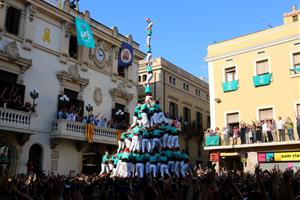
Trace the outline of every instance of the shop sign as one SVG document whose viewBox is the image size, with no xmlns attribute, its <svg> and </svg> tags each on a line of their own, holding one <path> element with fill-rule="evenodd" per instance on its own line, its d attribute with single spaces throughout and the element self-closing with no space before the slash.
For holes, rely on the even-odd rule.
<svg viewBox="0 0 300 200">
<path fill-rule="evenodd" d="M 300 161 L 300 152 L 285 152 L 283 153 L 274 153 L 275 155 L 274 160 L 277 161 Z"/>
</svg>

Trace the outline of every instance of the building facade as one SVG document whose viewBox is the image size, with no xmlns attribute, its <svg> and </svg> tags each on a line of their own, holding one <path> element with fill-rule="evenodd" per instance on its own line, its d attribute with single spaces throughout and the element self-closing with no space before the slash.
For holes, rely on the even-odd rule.
<svg viewBox="0 0 300 200">
<path fill-rule="evenodd" d="M 157 100 L 159 100 L 162 110 L 171 118 L 181 119 L 182 129 L 187 134 L 180 134 L 180 146 L 185 148 L 189 153 L 189 155 L 193 163 L 199 162 L 205 164 L 207 161 L 207 154 L 204 153 L 202 143 L 203 129 L 210 127 L 209 95 L 207 82 L 196 77 L 185 71 L 177 66 L 162 58 L 155 58 L 152 63 L 153 73 L 153 77 L 151 81 L 152 96 Z M 139 81 L 140 85 L 138 94 L 141 101 L 144 97 L 144 89 L 143 85 L 145 84 L 147 73 L 145 67 L 145 62 L 141 60 L 139 67 Z"/>
<path fill-rule="evenodd" d="M 2 168 L 6 168 L 12 173 L 26 173 L 29 161 L 33 163 L 34 167 L 45 172 L 52 171 L 62 174 L 76 173 L 94 171 L 99 171 L 101 154 L 107 149 L 112 151 L 116 148 L 117 140 L 117 129 L 98 127 L 94 127 L 93 143 L 88 144 L 85 134 L 85 124 L 81 122 L 57 119 L 58 109 L 75 109 L 82 116 L 86 116 L 91 107 L 95 115 L 99 113 L 109 120 L 114 117 L 119 118 L 123 116 L 115 116 L 117 110 L 128 117 L 134 109 L 137 102 L 137 93 L 138 61 L 144 58 L 144 54 L 138 50 L 139 44 L 134 42 L 131 35 L 125 36 L 118 33 L 117 27 L 109 28 L 91 18 L 88 11 L 82 13 L 70 8 L 69 1 L 64 1 L 63 6 L 59 8 L 40 0 L 29 1 L 19 0 L 3 0 L 0 4 L 0 71 L 1 91 L 0 120 L 0 164 Z M 90 25 L 96 45 L 95 49 L 90 49 L 77 45 L 74 16 L 80 16 Z M 132 65 L 124 69 L 118 69 L 118 54 L 122 41 L 132 45 L 134 52 Z M 24 104 L 28 106 L 37 104 L 34 112 L 29 112 Z M 38 87 L 39 97 L 34 93 Z M 63 103 L 65 107 L 61 107 Z"/>
<path fill-rule="evenodd" d="M 299 140 L 296 128 L 296 116 L 300 114 L 300 27 L 299 18 L 300 11 L 293 7 L 291 12 L 283 14 L 283 25 L 239 37 L 208 46 L 208 53 L 206 59 L 208 63 L 209 73 L 210 99 L 211 123 L 213 128 L 218 127 L 221 129 L 224 127 L 231 129 L 242 121 L 250 124 L 254 121 L 258 122 L 266 120 L 273 120 L 277 121 L 280 115 L 284 120 L 289 116 L 294 124 L 294 137 L 296 141 L 287 141 L 279 142 L 278 138 L 274 138 L 274 141 L 266 144 L 249 144 L 206 147 L 211 153 L 220 153 L 224 155 L 223 160 L 227 156 L 243 155 L 246 159 L 242 159 L 249 170 L 253 170 L 253 164 L 260 162 L 259 157 L 260 153 L 275 153 L 299 154 Z M 269 163 L 262 163 L 261 165 L 267 168 L 271 166 L 275 163 L 279 163 L 284 168 L 289 164 L 288 159 L 283 162 L 274 160 Z M 296 160 L 291 159 L 292 165 L 296 166 L 300 163 L 300 159 Z M 286 139 L 288 140 L 288 135 L 286 130 Z"/>
</svg>

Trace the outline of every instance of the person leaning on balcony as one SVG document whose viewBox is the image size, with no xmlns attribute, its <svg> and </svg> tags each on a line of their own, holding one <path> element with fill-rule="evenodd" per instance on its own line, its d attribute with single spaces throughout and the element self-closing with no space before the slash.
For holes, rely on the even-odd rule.
<svg viewBox="0 0 300 200">
<path fill-rule="evenodd" d="M 252 143 L 256 143 L 257 139 L 256 141 L 256 125 L 254 121 L 252 121 L 252 123 L 250 127 L 251 128 L 252 138 Z"/>
<path fill-rule="evenodd" d="M 276 123 L 276 127 L 278 131 L 279 137 L 279 141 L 285 141 L 285 123 L 283 119 L 282 119 L 279 115 L 278 120 Z"/>
<path fill-rule="evenodd" d="M 246 137 L 246 144 L 250 144 L 252 140 L 253 134 L 252 136 L 251 128 L 250 124 L 247 124 L 246 127 L 245 135 Z"/>
<path fill-rule="evenodd" d="M 287 117 L 285 125 L 286 125 L 287 133 L 288 131 L 288 136 L 290 141 L 294 141 L 295 140 L 294 136 L 293 125 L 292 119 L 291 121 L 290 117 Z"/>
<path fill-rule="evenodd" d="M 227 127 L 223 127 L 222 131 L 224 140 L 224 145 L 228 145 L 229 143 L 229 131 Z"/>
<path fill-rule="evenodd" d="M 246 137 L 245 133 L 246 129 L 246 126 L 244 122 L 241 122 L 240 125 L 240 130 L 241 144 L 245 144 L 246 142 Z"/>
<path fill-rule="evenodd" d="M 240 133 L 238 125 L 237 127 L 236 125 L 233 129 L 233 143 L 234 145 L 237 144 L 238 137 L 240 136 Z"/>
<path fill-rule="evenodd" d="M 296 124 L 297 128 L 298 140 L 300 140 L 300 114 L 299 112 L 297 116 L 296 114 Z"/>
<path fill-rule="evenodd" d="M 268 142 L 273 142 L 274 138 L 273 140 L 272 131 L 272 120 L 268 120 L 267 123 L 267 134 Z"/>
</svg>

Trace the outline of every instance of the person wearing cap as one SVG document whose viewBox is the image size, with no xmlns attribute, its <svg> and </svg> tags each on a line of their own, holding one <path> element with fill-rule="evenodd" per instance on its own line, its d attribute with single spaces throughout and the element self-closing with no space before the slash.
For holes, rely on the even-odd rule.
<svg viewBox="0 0 300 200">
<path fill-rule="evenodd" d="M 139 101 L 136 107 L 135 107 L 133 119 L 133 123 L 131 125 L 129 129 L 131 130 L 132 128 L 136 126 L 139 118 L 139 113 L 141 109 L 141 102 Z"/>
<path fill-rule="evenodd" d="M 141 132 L 141 129 L 140 128 L 136 126 L 136 128 L 135 126 L 132 130 L 133 134 L 131 145 L 130 148 L 130 152 L 133 152 L 139 149 L 139 136 Z"/>
<path fill-rule="evenodd" d="M 149 161 L 150 161 L 149 175 L 150 174 L 152 174 L 155 179 L 157 175 L 157 163 L 159 159 L 155 154 L 155 153 L 153 150 L 150 155 Z"/>
<path fill-rule="evenodd" d="M 136 173 L 138 177 L 139 178 L 143 178 L 144 176 L 145 165 L 144 164 L 144 159 L 145 157 L 143 153 L 139 152 L 138 152 L 136 156 Z"/>
<path fill-rule="evenodd" d="M 105 173 L 109 173 L 108 163 L 109 159 L 109 155 L 107 150 L 102 158 L 101 169 L 101 171 L 99 175 L 100 176 Z"/>
<path fill-rule="evenodd" d="M 124 149 L 125 142 L 124 144 L 126 137 L 127 133 L 125 132 L 124 131 L 121 135 L 120 140 L 118 142 L 118 146 L 117 153 L 118 153 L 122 150 Z"/>
<path fill-rule="evenodd" d="M 160 165 L 160 169 L 159 167 L 161 176 L 163 179 L 165 174 L 166 174 L 170 177 L 168 166 L 168 159 L 164 151 L 162 151 L 159 158 L 161 164 Z"/>
<path fill-rule="evenodd" d="M 142 131 L 142 146 L 141 144 L 142 148 L 142 152 L 144 153 L 145 151 L 150 152 L 151 150 L 151 144 L 149 138 L 150 140 L 150 135 L 151 133 L 149 129 L 149 131 L 146 129 Z"/>
</svg>

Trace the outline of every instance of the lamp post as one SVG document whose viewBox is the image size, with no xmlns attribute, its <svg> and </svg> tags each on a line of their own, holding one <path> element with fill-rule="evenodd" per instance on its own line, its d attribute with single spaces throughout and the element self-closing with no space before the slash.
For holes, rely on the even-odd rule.
<svg viewBox="0 0 300 200">
<path fill-rule="evenodd" d="M 36 109 L 37 104 L 35 104 L 35 100 L 39 97 L 39 93 L 37 88 L 35 88 L 30 92 L 30 96 L 33 100 L 33 104 L 32 111 L 35 112 L 35 107 Z"/>
</svg>

